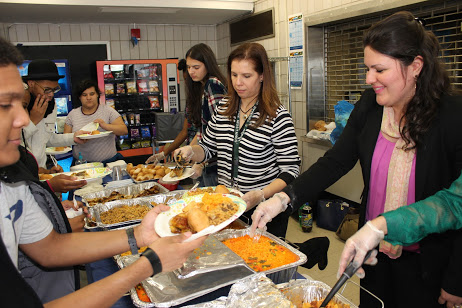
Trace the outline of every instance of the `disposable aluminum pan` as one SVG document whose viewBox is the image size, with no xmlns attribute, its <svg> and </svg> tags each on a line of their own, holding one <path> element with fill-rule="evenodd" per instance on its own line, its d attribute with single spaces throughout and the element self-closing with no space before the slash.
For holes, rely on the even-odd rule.
<svg viewBox="0 0 462 308">
<path fill-rule="evenodd" d="M 274 241 L 278 244 L 286 248 L 295 254 L 299 257 L 298 261 L 276 268 L 268 270 L 262 272 L 276 284 L 287 282 L 294 276 L 296 272 L 299 265 L 304 264 L 307 260 L 307 256 L 284 241 L 277 237 L 265 231 L 263 235 L 269 238 Z M 246 229 L 236 230 L 225 230 L 216 234 L 215 236 L 218 240 L 223 241 L 230 238 L 237 238 L 243 236 L 248 235 L 250 231 L 250 227 Z"/>
<path fill-rule="evenodd" d="M 153 208 L 153 205 L 163 203 L 168 205 L 180 199 L 184 191 L 182 190 L 177 191 L 145 197 L 136 198 L 132 199 L 125 199 L 98 204 L 88 209 L 90 213 L 95 219 L 96 223 L 99 228 L 110 228 L 115 227 L 122 226 L 139 222 L 143 219 L 139 219 L 122 222 L 111 224 L 104 224 L 101 220 L 100 213 L 106 212 L 113 208 L 119 207 L 123 205 L 127 205 L 132 206 L 139 204 L 146 205 L 150 208 Z"/>
<path fill-rule="evenodd" d="M 124 195 L 136 195 L 140 193 L 144 190 L 155 186 L 159 188 L 159 193 L 167 193 L 170 191 L 164 187 L 156 182 L 147 182 L 140 184 L 132 184 L 127 186 L 112 188 L 107 188 L 100 191 L 86 194 L 82 196 L 82 202 L 89 206 L 88 200 L 97 198 L 101 198 L 109 196 L 114 191 L 118 192 Z"/>
<path fill-rule="evenodd" d="M 303 303 L 310 302 L 316 300 L 323 300 L 328 294 L 331 289 L 328 285 L 324 283 L 319 281 L 309 280 L 301 279 L 303 280 L 297 280 L 289 283 L 279 284 L 278 287 L 285 296 L 297 307 L 303 307 Z M 332 300 L 335 304 L 348 304 L 352 308 L 358 308 L 357 306 L 340 294 L 336 294 Z"/>
<path fill-rule="evenodd" d="M 186 267 L 193 265 L 195 268 L 194 275 L 191 271 L 186 277 L 180 277 L 176 271 L 158 274 L 141 282 L 152 303 L 148 303 L 140 301 L 137 295 L 132 293 L 132 297 L 134 304 L 138 307 L 169 307 L 182 304 L 193 299 L 209 293 L 220 288 L 234 283 L 246 277 L 253 275 L 254 273 L 243 261 L 243 260 L 230 251 L 227 247 L 212 236 L 209 236 L 203 245 L 190 256 L 185 264 Z M 117 263 L 120 268 L 124 268 L 137 260 L 140 255 L 131 255 L 117 258 L 116 259 Z M 210 263 L 210 270 L 201 271 L 207 263 Z M 213 260 L 214 255 L 220 262 Z M 228 253 L 227 257 L 220 255 Z M 199 261 L 203 257 L 203 262 Z"/>
<path fill-rule="evenodd" d="M 108 211 L 125 205 L 130 206 L 142 205 L 146 205 L 149 209 L 153 208 L 150 202 L 149 198 L 137 198 L 135 199 L 129 199 L 113 201 L 102 204 L 98 204 L 90 208 L 90 212 L 92 216 L 95 220 L 98 227 L 101 228 L 108 228 L 130 224 L 137 223 L 135 222 L 140 222 L 143 218 L 119 222 L 110 224 L 106 224 L 101 221 L 101 214 Z"/>
</svg>

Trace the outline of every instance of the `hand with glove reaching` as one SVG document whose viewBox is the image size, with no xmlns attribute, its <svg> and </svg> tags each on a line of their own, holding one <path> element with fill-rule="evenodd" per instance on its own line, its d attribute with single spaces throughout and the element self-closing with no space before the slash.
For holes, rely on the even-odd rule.
<svg viewBox="0 0 462 308">
<path fill-rule="evenodd" d="M 204 168 L 205 168 L 203 164 L 199 164 L 197 163 L 192 166 L 192 170 L 194 173 L 191 177 L 192 179 L 196 179 L 200 177 L 202 174 Z"/>
<path fill-rule="evenodd" d="M 337 277 L 340 277 L 352 259 L 356 265 L 361 265 L 368 251 L 373 249 L 373 252 L 365 264 L 374 265 L 377 263 L 377 251 L 375 249 L 383 239 L 386 231 L 386 222 L 385 218 L 381 216 L 371 221 L 368 221 L 363 227 L 347 240 L 340 259 Z M 365 275 L 364 269 L 359 268 L 355 275 L 363 279 Z"/>
<path fill-rule="evenodd" d="M 307 256 L 307 262 L 300 266 L 310 269 L 315 265 L 318 264 L 318 268 L 321 270 L 325 269 L 328 263 L 328 255 L 327 255 L 330 244 L 329 238 L 325 237 L 316 237 L 308 240 L 303 243 L 295 243 L 299 248 L 299 250 Z"/>
<path fill-rule="evenodd" d="M 285 211 L 290 200 L 286 193 L 275 193 L 273 197 L 259 204 L 255 210 L 251 217 L 252 221 L 251 229 L 249 236 L 253 237 L 257 228 L 263 229 L 266 225 L 270 221 L 279 214 Z"/>
<path fill-rule="evenodd" d="M 162 152 L 157 153 L 151 156 L 146 160 L 145 164 L 148 164 L 152 162 L 156 163 L 159 162 L 165 158 L 165 154 L 162 150 Z"/>
<path fill-rule="evenodd" d="M 246 203 L 247 205 L 246 211 L 247 211 L 253 208 L 262 202 L 266 201 L 265 200 L 264 193 L 262 189 L 257 189 L 259 190 L 252 190 L 246 193 L 242 198 Z"/>
<path fill-rule="evenodd" d="M 181 154 L 182 160 L 183 158 L 185 162 L 190 162 L 194 155 L 195 154 L 193 149 L 192 146 L 188 145 L 186 146 L 185 146 L 175 150 L 173 154 L 174 156 L 175 161 L 177 161 L 177 156 Z"/>
</svg>

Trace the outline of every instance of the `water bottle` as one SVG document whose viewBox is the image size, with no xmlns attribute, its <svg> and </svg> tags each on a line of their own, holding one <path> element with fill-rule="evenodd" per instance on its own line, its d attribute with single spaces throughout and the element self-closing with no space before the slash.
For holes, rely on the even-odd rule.
<svg viewBox="0 0 462 308">
<path fill-rule="evenodd" d="M 79 152 L 79 156 L 77 162 L 76 160 L 75 165 L 86 164 L 87 162 L 87 161 L 83 159 L 81 152 Z"/>
<path fill-rule="evenodd" d="M 307 202 L 300 208 L 299 213 L 300 223 L 302 230 L 302 231 L 307 233 L 312 231 L 313 217 L 312 213 L 312 209 L 308 202 Z"/>
</svg>

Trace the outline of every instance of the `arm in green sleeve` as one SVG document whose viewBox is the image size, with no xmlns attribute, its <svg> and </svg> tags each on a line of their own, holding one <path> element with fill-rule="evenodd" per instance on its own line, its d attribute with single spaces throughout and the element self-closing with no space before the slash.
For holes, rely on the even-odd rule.
<svg viewBox="0 0 462 308">
<path fill-rule="evenodd" d="M 447 189 L 441 190 L 434 195 L 411 205 L 402 207 L 396 210 L 382 214 L 386 218 L 388 233 L 384 239 L 395 245 L 398 244 L 405 246 L 410 245 L 419 241 L 431 233 L 441 233 L 451 229 L 456 230 L 462 228 L 462 175 Z"/>
</svg>

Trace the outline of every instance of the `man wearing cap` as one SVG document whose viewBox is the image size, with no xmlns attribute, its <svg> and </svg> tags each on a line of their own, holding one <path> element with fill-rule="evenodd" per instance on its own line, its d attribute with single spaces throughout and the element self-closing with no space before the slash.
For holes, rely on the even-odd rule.
<svg viewBox="0 0 462 308">
<path fill-rule="evenodd" d="M 45 152 L 46 146 L 69 146 L 76 143 L 84 144 L 86 140 L 82 140 L 76 136 L 84 133 L 83 131 L 79 131 L 72 134 L 55 134 L 55 124 L 57 116 L 57 110 L 53 95 L 61 90 L 57 81 L 65 76 L 59 74 L 55 63 L 47 59 L 38 59 L 30 62 L 28 68 L 28 75 L 22 77 L 27 84 L 32 97 L 28 106 L 29 115 L 31 120 L 29 125 L 23 129 L 25 146 L 30 150 L 37 160 L 39 167 L 46 169 L 46 154 Z"/>
</svg>

